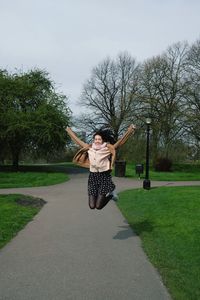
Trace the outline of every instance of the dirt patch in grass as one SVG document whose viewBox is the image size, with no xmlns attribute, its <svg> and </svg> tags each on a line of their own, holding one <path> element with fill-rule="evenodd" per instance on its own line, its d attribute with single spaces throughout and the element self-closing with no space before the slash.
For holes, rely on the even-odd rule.
<svg viewBox="0 0 200 300">
<path fill-rule="evenodd" d="M 16 199 L 16 203 L 23 206 L 29 206 L 39 208 L 43 207 L 47 202 L 48 201 L 42 200 L 44 199 L 34 197 L 26 196 L 20 196 L 20 198 Z"/>
</svg>

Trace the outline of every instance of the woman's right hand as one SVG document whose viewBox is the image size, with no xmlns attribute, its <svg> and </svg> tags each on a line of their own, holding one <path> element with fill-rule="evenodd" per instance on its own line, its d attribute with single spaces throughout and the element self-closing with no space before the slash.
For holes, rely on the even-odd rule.
<svg viewBox="0 0 200 300">
<path fill-rule="evenodd" d="M 132 123 L 129 127 L 129 129 L 136 129 L 136 126 L 133 124 Z"/>
</svg>

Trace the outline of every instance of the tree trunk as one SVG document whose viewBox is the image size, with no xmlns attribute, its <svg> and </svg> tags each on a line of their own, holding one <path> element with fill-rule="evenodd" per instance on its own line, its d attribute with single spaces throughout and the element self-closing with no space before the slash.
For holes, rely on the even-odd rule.
<svg viewBox="0 0 200 300">
<path fill-rule="evenodd" d="M 18 171 L 19 169 L 19 152 L 16 152 L 12 153 L 12 163 L 13 169 L 14 171 Z"/>
<path fill-rule="evenodd" d="M 12 143 L 14 144 L 10 145 L 12 157 L 12 166 L 14 171 L 18 171 L 19 169 L 19 159 L 21 148 L 19 146 L 18 147 L 16 143 Z"/>
</svg>

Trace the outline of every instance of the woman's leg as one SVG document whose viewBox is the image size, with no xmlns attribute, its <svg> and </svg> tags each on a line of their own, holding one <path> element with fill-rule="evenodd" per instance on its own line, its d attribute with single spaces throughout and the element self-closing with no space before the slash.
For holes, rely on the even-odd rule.
<svg viewBox="0 0 200 300">
<path fill-rule="evenodd" d="M 89 202 L 89 206 L 91 209 L 95 209 L 96 205 L 97 197 L 93 195 L 89 195 L 89 200 L 88 198 Z"/>
<path fill-rule="evenodd" d="M 98 189 L 98 180 L 97 180 L 98 178 L 96 173 L 91 172 L 89 173 L 88 182 L 88 202 L 89 206 L 91 209 L 95 209 L 96 205 Z"/>
<path fill-rule="evenodd" d="M 106 206 L 106 205 L 110 200 L 112 197 L 110 196 L 106 197 L 106 195 L 98 195 L 96 202 L 96 208 L 100 210 L 101 209 Z"/>
</svg>

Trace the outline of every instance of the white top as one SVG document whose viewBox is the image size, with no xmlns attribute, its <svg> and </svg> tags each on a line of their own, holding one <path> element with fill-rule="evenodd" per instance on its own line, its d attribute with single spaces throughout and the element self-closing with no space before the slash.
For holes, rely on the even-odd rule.
<svg viewBox="0 0 200 300">
<path fill-rule="evenodd" d="M 98 150 L 93 150 L 95 149 L 91 148 L 88 150 L 90 165 L 90 171 L 93 172 L 102 172 L 110 170 L 110 161 L 109 159 L 111 154 L 107 146 L 103 148 Z"/>
</svg>

